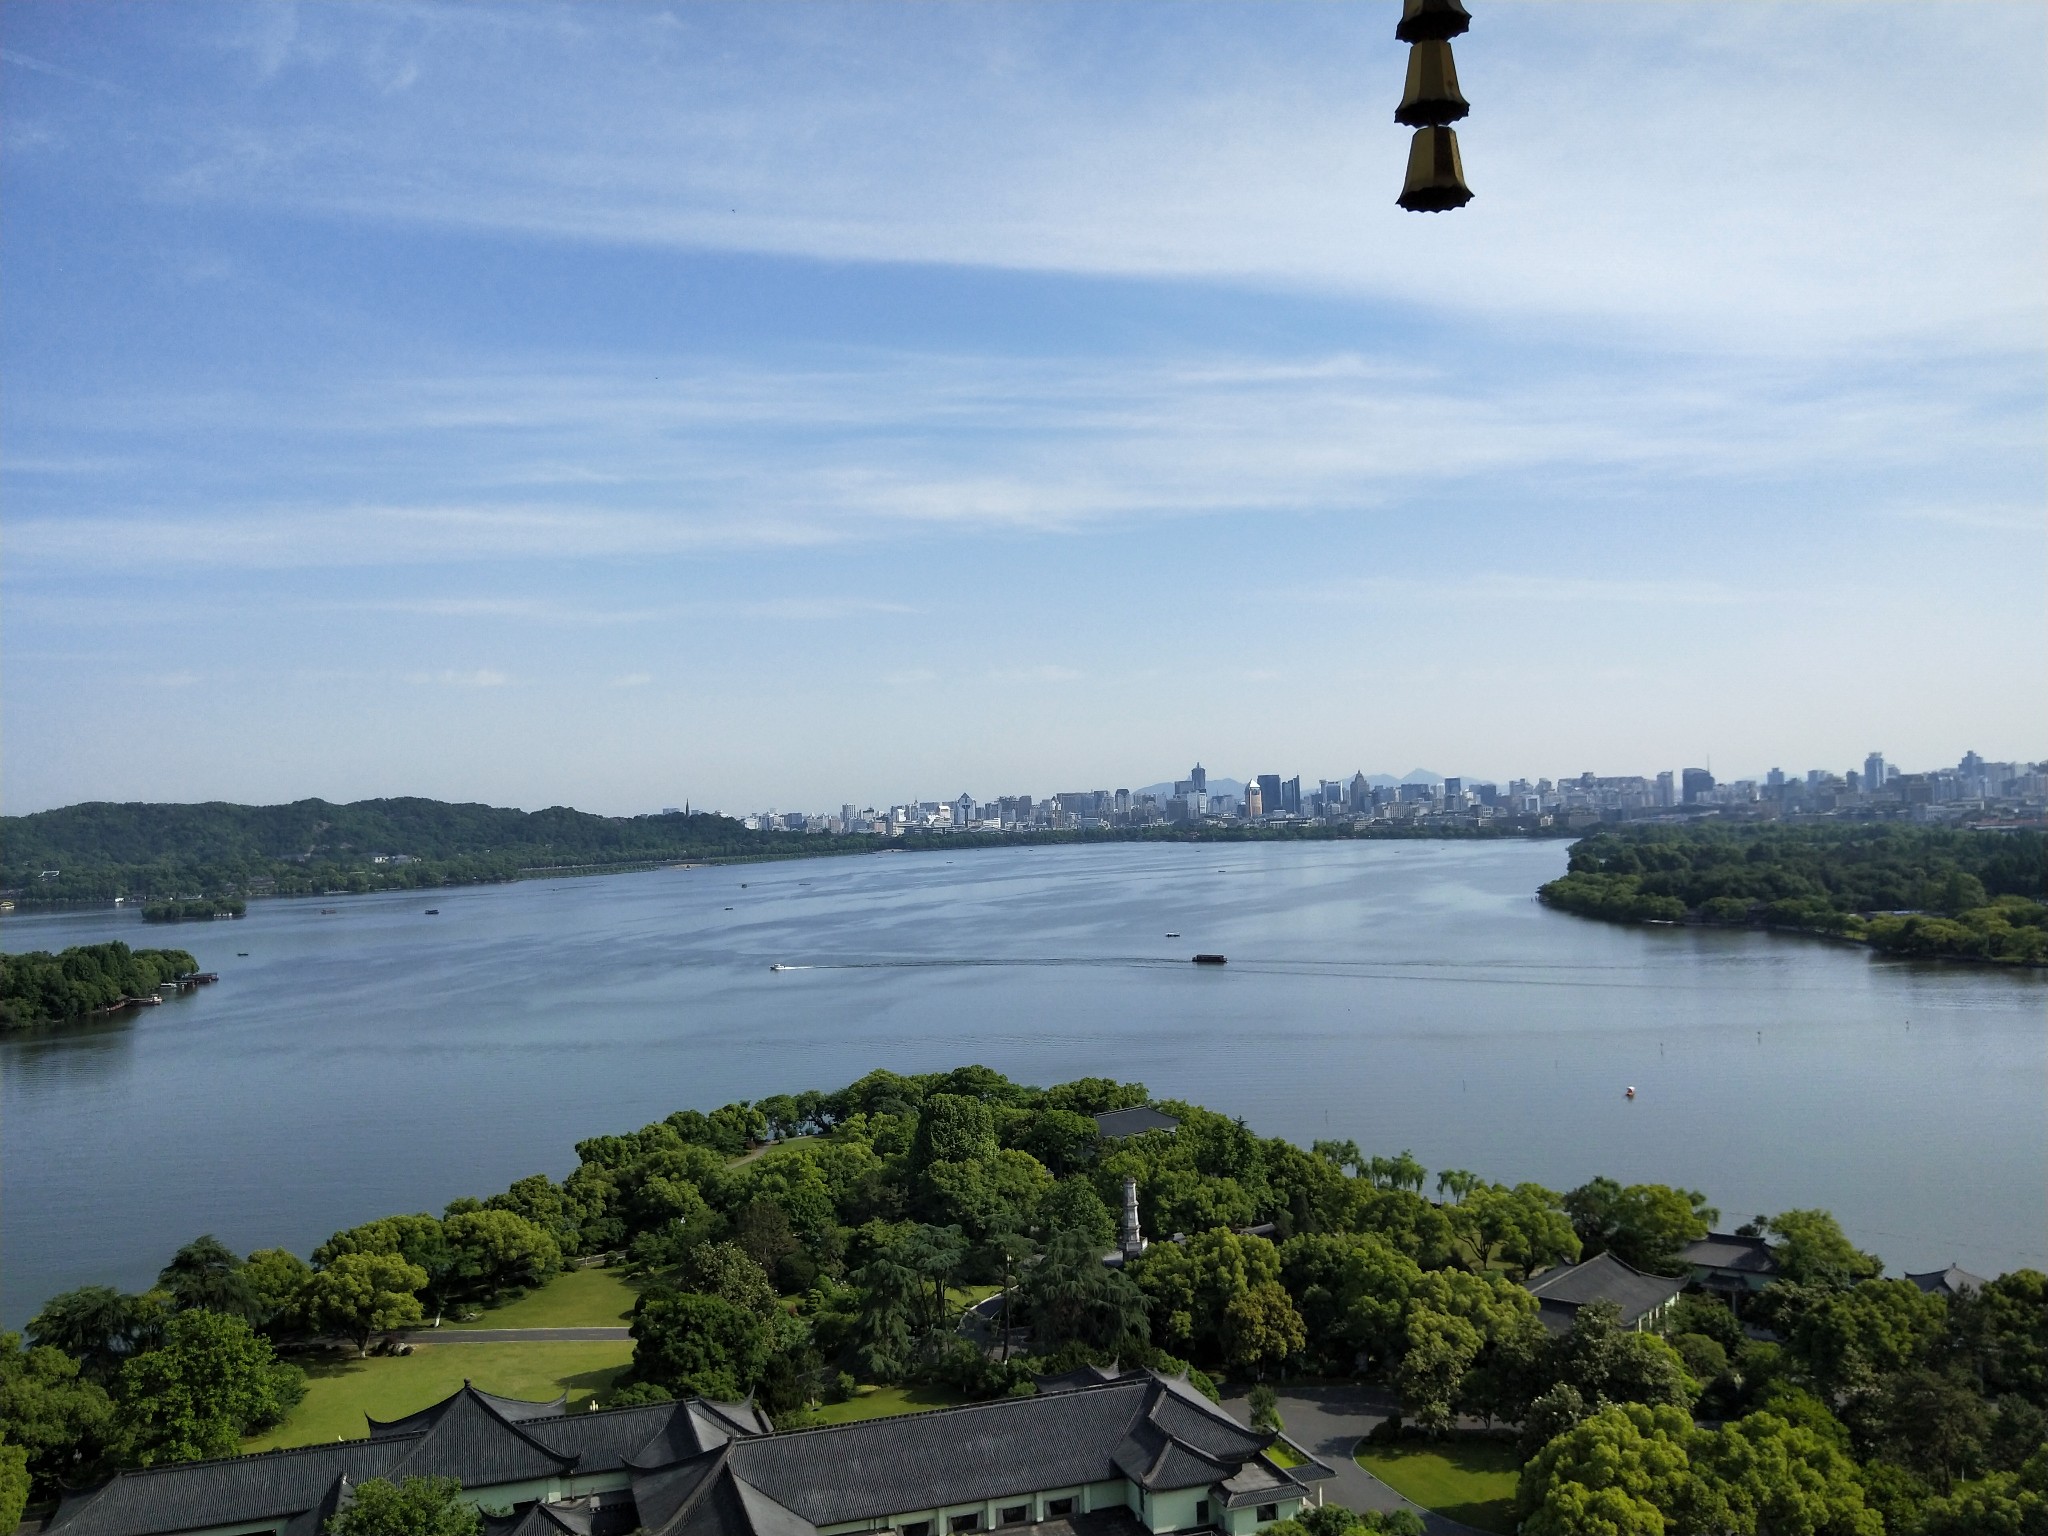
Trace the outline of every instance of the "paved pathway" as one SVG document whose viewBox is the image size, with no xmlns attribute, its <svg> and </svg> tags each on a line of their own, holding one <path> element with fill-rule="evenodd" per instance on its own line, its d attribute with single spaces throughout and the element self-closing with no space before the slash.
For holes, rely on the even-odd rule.
<svg viewBox="0 0 2048 1536">
<path fill-rule="evenodd" d="M 627 1341 L 632 1337 L 627 1326 L 611 1327 L 552 1327 L 519 1329 L 449 1328 L 408 1331 L 400 1335 L 403 1342 L 414 1344 L 546 1342 L 557 1341 Z"/>
<path fill-rule="evenodd" d="M 1326 1500 L 1357 1510 L 1389 1511 L 1406 1507 L 1421 1516 L 1431 1536 L 1487 1536 L 1479 1531 L 1414 1504 L 1362 1467 L 1353 1454 L 1360 1440 L 1395 1409 L 1395 1400 L 1387 1394 L 1357 1384 L 1346 1385 L 1281 1387 L 1277 1390 L 1278 1407 L 1288 1438 L 1338 1473 L 1334 1481 L 1321 1484 Z M 1249 1422 L 1249 1410 L 1244 1396 L 1226 1397 L 1224 1407 L 1241 1420 Z"/>
</svg>

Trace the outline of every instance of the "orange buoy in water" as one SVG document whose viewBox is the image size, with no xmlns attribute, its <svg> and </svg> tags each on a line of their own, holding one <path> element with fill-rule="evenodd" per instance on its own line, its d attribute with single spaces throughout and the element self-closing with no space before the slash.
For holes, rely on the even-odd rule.
<svg viewBox="0 0 2048 1536">
<path fill-rule="evenodd" d="M 1636 1090 L 1632 1085 L 1626 1088 L 1625 1098 L 1632 1100 L 1636 1095 Z"/>
</svg>

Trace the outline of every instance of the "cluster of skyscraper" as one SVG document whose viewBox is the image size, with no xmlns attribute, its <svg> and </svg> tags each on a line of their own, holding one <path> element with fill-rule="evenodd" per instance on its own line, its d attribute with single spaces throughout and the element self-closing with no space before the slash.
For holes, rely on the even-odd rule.
<svg viewBox="0 0 2048 1536">
<path fill-rule="evenodd" d="M 1720 783 L 1705 767 L 1610 778 L 1587 772 L 1572 778 L 1468 782 L 1458 777 L 1394 780 L 1357 773 L 1345 780 L 1261 774 L 1243 782 L 1224 780 L 1212 791 L 1208 771 L 1199 763 L 1169 791 L 1096 790 L 1001 796 L 986 802 L 964 793 L 951 800 L 909 800 L 882 808 L 843 804 L 836 814 L 764 812 L 744 818 L 746 826 L 761 829 L 901 835 L 909 832 L 1091 830 L 1173 824 L 1413 824 L 1417 830 L 1496 827 L 1516 831 L 1646 817 L 1722 814 L 1764 818 L 1786 815 L 1901 817 L 1922 821 L 2039 819 L 2048 808 L 2048 762 L 1990 762 L 1969 751 L 1954 768 L 1903 774 L 1872 752 L 1858 771 L 1811 770 L 1799 778 L 1774 768 L 1762 779 Z"/>
</svg>

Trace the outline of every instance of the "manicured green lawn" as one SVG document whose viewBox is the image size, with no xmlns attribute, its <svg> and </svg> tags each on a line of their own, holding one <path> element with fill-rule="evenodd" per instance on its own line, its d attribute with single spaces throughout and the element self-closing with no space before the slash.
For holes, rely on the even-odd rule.
<svg viewBox="0 0 2048 1536">
<path fill-rule="evenodd" d="M 1283 1468 L 1289 1468 L 1305 1464 L 1303 1457 L 1298 1454 L 1284 1441 L 1276 1440 L 1265 1452 L 1266 1456 L 1277 1465 Z"/>
<path fill-rule="evenodd" d="M 837 1423 L 900 1415 L 959 1405 L 970 1400 L 948 1389 L 932 1387 L 863 1387 L 847 1402 L 822 1405 L 818 1411 L 824 1422 Z"/>
<path fill-rule="evenodd" d="M 1361 1447 L 1357 1457 L 1360 1464 L 1405 1497 L 1461 1523 L 1500 1533 L 1515 1531 L 1514 1498 L 1520 1464 L 1514 1445 L 1500 1440 L 1475 1437 L 1453 1437 L 1437 1442 Z"/>
<path fill-rule="evenodd" d="M 550 1400 L 567 1392 L 572 1412 L 607 1390 L 632 1360 L 632 1341 L 459 1343 L 416 1346 L 411 1356 L 353 1359 L 310 1366 L 308 1395 L 283 1427 L 245 1443 L 245 1450 L 254 1451 L 366 1437 L 365 1414 L 387 1421 L 426 1407 L 458 1390 L 466 1378 L 481 1390 L 514 1398 Z"/>
<path fill-rule="evenodd" d="M 562 1327 L 624 1327 L 638 1294 L 621 1271 L 603 1268 L 567 1270 L 523 1298 L 485 1312 L 480 1319 L 466 1323 L 444 1322 L 443 1329 L 469 1328 L 496 1329 Z"/>
</svg>

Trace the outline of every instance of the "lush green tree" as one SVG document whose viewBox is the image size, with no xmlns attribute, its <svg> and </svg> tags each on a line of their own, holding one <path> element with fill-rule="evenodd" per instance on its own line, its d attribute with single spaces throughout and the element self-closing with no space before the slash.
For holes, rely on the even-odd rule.
<svg viewBox="0 0 2048 1536">
<path fill-rule="evenodd" d="M 1779 1240 L 1772 1246 L 1782 1276 L 1793 1284 L 1809 1286 L 1844 1287 L 1878 1276 L 1882 1271 L 1881 1259 L 1853 1248 L 1833 1216 L 1824 1210 L 1792 1210 L 1772 1217 L 1768 1225 L 1771 1235 Z"/>
<path fill-rule="evenodd" d="M 1263 1280 L 1232 1296 L 1224 1312 L 1220 1334 L 1225 1361 L 1233 1368 L 1261 1377 L 1304 1349 L 1306 1340 L 1302 1322 L 1283 1288 L 1274 1280 Z"/>
<path fill-rule="evenodd" d="M 1767 1413 L 1757 1413 L 1714 1432 L 1690 1436 L 1691 1465 L 1697 1482 L 1712 1491 L 1714 1508 L 1725 1511 L 1722 1528 L 1736 1536 L 1777 1536 L 1779 1532 L 1804 1536 L 1884 1536 L 1884 1524 L 1877 1512 L 1867 1507 L 1856 1465 L 1844 1451 L 1809 1429 Z"/>
<path fill-rule="evenodd" d="M 1635 1403 L 1689 1409 L 1698 1390 L 1670 1345 L 1654 1334 L 1622 1328 L 1615 1305 L 1602 1302 L 1579 1307 L 1570 1330 L 1554 1341 L 1547 1367 L 1550 1379 L 1572 1385 L 1586 1402 Z"/>
<path fill-rule="evenodd" d="M 313 1267 L 323 1270 L 344 1254 L 360 1252 L 394 1255 L 419 1268 L 427 1278 L 418 1288 L 426 1304 L 438 1314 L 457 1293 L 463 1281 L 460 1258 L 449 1244 L 442 1221 L 424 1212 L 386 1217 L 338 1232 L 312 1251 Z"/>
<path fill-rule="evenodd" d="M 1562 1208 L 1562 1197 L 1538 1184 L 1525 1183 L 1512 1187 L 1459 1180 L 1460 1200 L 1447 1209 L 1455 1257 L 1466 1267 L 1479 1272 L 1498 1264 L 1524 1275 L 1557 1263 L 1577 1260 L 1582 1247 L 1571 1220 Z"/>
<path fill-rule="evenodd" d="M 482 1203 L 485 1209 L 508 1211 L 529 1221 L 553 1237 L 564 1254 L 579 1251 L 580 1223 L 563 1189 L 542 1173 L 516 1180 L 504 1193 L 489 1197 Z"/>
<path fill-rule="evenodd" d="M 1793 1354 L 1801 1362 L 1819 1394 L 1840 1410 L 1842 1404 L 1878 1393 L 1884 1377 L 1923 1361 L 1942 1337 L 1948 1321 L 1943 1297 L 1922 1291 L 1909 1281 L 1878 1279 L 1820 1296 L 1798 1321 L 1789 1343 Z"/>
<path fill-rule="evenodd" d="M 1080 1234 L 1068 1233 L 1052 1237 L 1038 1263 L 1025 1272 L 1018 1288 L 1032 1319 L 1035 1345 L 1040 1352 L 1051 1353 L 1074 1342 L 1096 1351 L 1136 1354 L 1147 1344 L 1148 1294 L 1124 1271 L 1103 1266 L 1099 1249 Z"/>
<path fill-rule="evenodd" d="M 1419 1194 L 1427 1177 L 1427 1170 L 1413 1157 L 1411 1151 L 1405 1150 L 1396 1157 L 1375 1156 L 1367 1160 L 1364 1167 L 1364 1176 L 1373 1187 L 1385 1190 L 1401 1190 Z"/>
<path fill-rule="evenodd" d="M 921 1169 L 935 1163 L 953 1163 L 992 1159 L 999 1149 L 992 1114 L 987 1104 L 979 1099 L 940 1093 L 927 1100 L 920 1115 L 912 1156 L 913 1165 Z"/>
<path fill-rule="evenodd" d="M 1406 1326 L 1407 1346 L 1393 1375 L 1400 1396 L 1403 1418 L 1428 1434 L 1440 1434 L 1454 1424 L 1460 1388 L 1478 1356 L 1484 1338 L 1468 1319 L 1419 1305 L 1410 1312 Z"/>
<path fill-rule="evenodd" d="M 1977 1380 L 1980 1388 L 1989 1397 L 2015 1396 L 2048 1410 L 2048 1277 L 2038 1270 L 2022 1269 L 2002 1275 L 1974 1292 L 1949 1302 L 1950 1323 L 1945 1347 L 1948 1357 Z"/>
<path fill-rule="evenodd" d="M 209 1233 L 181 1247 L 159 1275 L 157 1285 L 180 1311 L 200 1308 L 252 1317 L 254 1306 L 247 1280 L 242 1276 L 243 1260 Z"/>
<path fill-rule="evenodd" d="M 1042 1197 L 1038 1207 L 1038 1226 L 1049 1236 L 1070 1232 L 1082 1234 L 1095 1247 L 1106 1252 L 1116 1239 L 1117 1219 L 1089 1181 L 1079 1176 L 1061 1179 Z"/>
<path fill-rule="evenodd" d="M 30 1496 L 31 1479 L 28 1467 L 28 1453 L 22 1446 L 6 1443 L 5 1430 L 0 1430 L 0 1530 L 12 1530 L 19 1524 Z"/>
<path fill-rule="evenodd" d="M 328 1520 L 325 1529 L 329 1536 L 480 1536 L 484 1529 L 480 1511 L 465 1499 L 461 1482 L 455 1478 L 405 1477 L 396 1483 L 380 1478 L 367 1479 L 354 1487 L 347 1504 Z"/>
<path fill-rule="evenodd" d="M 718 1401 L 738 1401 L 762 1380 L 774 1349 L 769 1327 L 761 1317 L 717 1296 L 665 1291 L 644 1295 L 630 1327 L 635 1343 L 633 1370 L 635 1378 L 663 1386 L 679 1397 L 699 1396 Z"/>
<path fill-rule="evenodd" d="M 1440 1268 L 1451 1261 L 1454 1235 L 1448 1215 L 1415 1192 L 1403 1189 L 1376 1190 L 1364 1180 L 1356 1180 L 1345 1190 L 1343 1205 L 1332 1224 L 1341 1230 L 1379 1235 L 1426 1270 Z"/>
<path fill-rule="evenodd" d="M 1046 1091 L 1043 1102 L 1047 1110 L 1066 1110 L 1090 1116 L 1112 1110 L 1142 1106 L 1150 1101 L 1144 1084 L 1122 1083 L 1103 1077 L 1087 1077 L 1054 1086 Z"/>
<path fill-rule="evenodd" d="M 1686 1446 L 1693 1433 L 1690 1419 L 1678 1409 L 1631 1404 L 1605 1407 L 1549 1442 L 1524 1466 L 1518 1483 L 1517 1506 L 1522 1536 L 1664 1536 L 1668 1529 L 1712 1529 L 1703 1522 L 1689 1526 L 1685 1523 L 1701 1506 Z"/>
<path fill-rule="evenodd" d="M 1279 1249 L 1266 1239 L 1217 1228 L 1200 1233 L 1181 1244 L 1157 1243 L 1128 1267 L 1131 1277 L 1146 1297 L 1154 1335 L 1165 1348 L 1184 1349 L 1204 1361 L 1221 1359 L 1223 1320 L 1232 1301 L 1261 1283 L 1280 1281 Z"/>
<path fill-rule="evenodd" d="M 443 1234 L 456 1259 L 456 1271 L 468 1293 L 488 1297 L 510 1287 L 532 1287 L 543 1283 L 562 1268 L 561 1250 L 553 1237 L 535 1223 L 509 1211 L 486 1209 L 450 1215 L 442 1224 Z"/>
<path fill-rule="evenodd" d="M 1992 1408 L 1965 1380 L 1924 1367 L 1899 1370 L 1884 1382 L 1880 1400 L 1875 1406 L 1876 1434 L 1889 1457 L 1916 1472 L 1945 1493 L 1957 1481 L 1986 1470 L 1994 1419 Z"/>
<path fill-rule="evenodd" d="M 1101 1140 L 1097 1124 L 1090 1115 L 1063 1109 L 1048 1109 L 1029 1118 L 1016 1138 L 1016 1146 L 1033 1156 L 1058 1178 L 1064 1178 L 1086 1167 L 1095 1159 Z"/>
<path fill-rule="evenodd" d="M 301 1291 L 301 1306 L 308 1326 L 317 1332 L 330 1332 L 355 1342 L 365 1356 L 372 1336 L 413 1326 L 423 1321 L 423 1309 L 417 1293 L 428 1283 L 425 1271 L 395 1253 L 356 1251 L 340 1254 L 310 1277 Z"/>
<path fill-rule="evenodd" d="M 105 1453 L 112 1428 L 112 1405 L 104 1388 L 82 1375 L 78 1361 L 49 1345 L 23 1349 L 19 1333 L 0 1333 L 0 1425 L 35 1482 L 48 1491 L 63 1477 L 75 1483 L 89 1479 Z M 10 1528 L 1 1520 L 0 1532 Z"/>
<path fill-rule="evenodd" d="M 728 1242 L 698 1244 L 685 1258 L 678 1274 L 679 1290 L 715 1296 L 758 1317 L 767 1318 L 781 1311 L 774 1289 L 761 1265 L 739 1245 Z"/>
<path fill-rule="evenodd" d="M 1676 1274 L 1685 1272 L 1679 1254 L 1688 1243 L 1704 1236 L 1720 1215 L 1700 1193 L 1658 1184 L 1620 1185 L 1617 1181 L 1599 1176 L 1567 1194 L 1562 1201 L 1586 1257 L 1607 1251 L 1636 1268 L 1650 1272 Z"/>
<path fill-rule="evenodd" d="M 32 1343 L 57 1349 L 77 1360 L 87 1378 L 104 1383 L 112 1381 L 127 1358 L 160 1342 L 167 1313 L 159 1297 L 128 1295 L 104 1285 L 88 1285 L 51 1297 L 27 1325 L 26 1334 Z"/>
<path fill-rule="evenodd" d="M 303 1323 L 300 1298 L 313 1272 L 306 1263 L 288 1250 L 273 1248 L 250 1253 L 239 1275 L 247 1289 L 250 1320 L 274 1333 L 293 1330 Z"/>
<path fill-rule="evenodd" d="M 114 1397 L 119 1433 L 126 1456 L 143 1466 L 234 1455 L 247 1432 L 277 1424 L 305 1394 L 305 1376 L 297 1367 L 277 1360 L 268 1341 L 255 1333 L 245 1318 L 197 1309 L 176 1315 L 166 1326 L 164 1344 L 124 1362 Z"/>
<path fill-rule="evenodd" d="M 2048 1446 L 2041 1447 L 2018 1472 L 1993 1473 L 1982 1479 L 1957 1485 L 1950 1493 L 1927 1500 L 1917 1512 L 1920 1524 L 1913 1536 L 2041 1536 L 2048 1531 Z"/>
<path fill-rule="evenodd" d="M 1272 1386 L 1262 1381 L 1251 1389 L 1247 1403 L 1252 1429 L 1278 1434 L 1284 1427 L 1278 1408 L 1277 1394 Z"/>
</svg>

